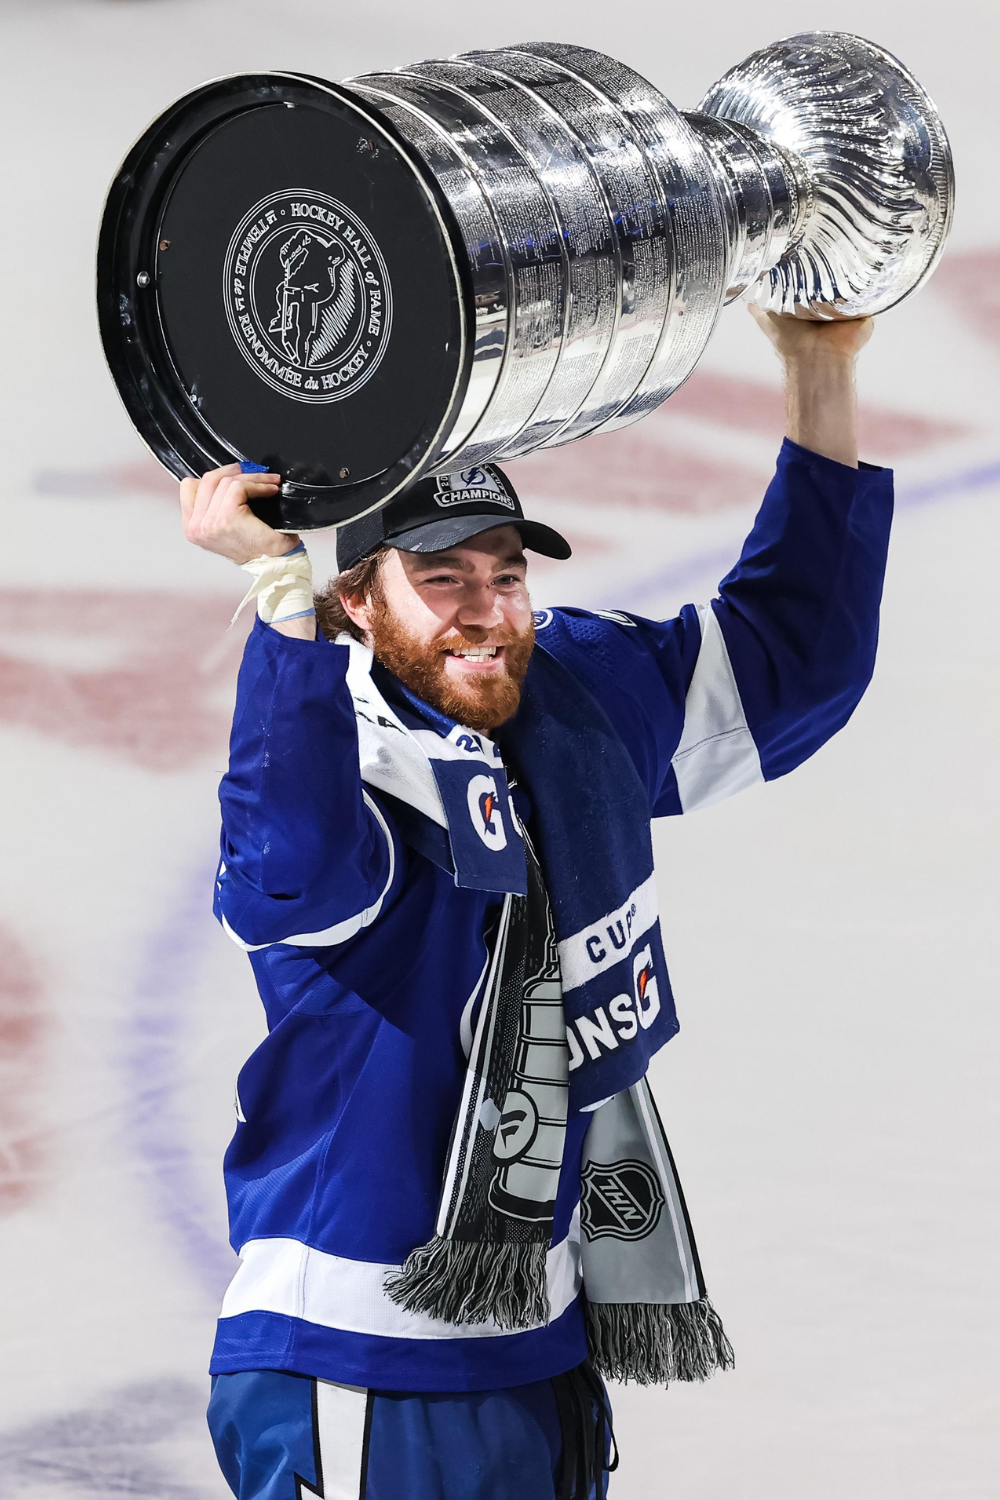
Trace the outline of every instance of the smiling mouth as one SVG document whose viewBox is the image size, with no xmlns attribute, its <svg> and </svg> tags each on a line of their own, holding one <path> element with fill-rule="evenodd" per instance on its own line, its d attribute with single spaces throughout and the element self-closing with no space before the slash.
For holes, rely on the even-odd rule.
<svg viewBox="0 0 1000 1500">
<path fill-rule="evenodd" d="M 446 659 L 451 658 L 462 664 L 463 668 L 481 671 L 497 670 L 503 666 L 505 651 L 503 646 L 484 646 L 448 649 L 444 654 Z"/>
<path fill-rule="evenodd" d="M 493 660 L 503 649 L 502 647 L 490 646 L 473 647 L 449 650 L 446 654 L 468 661 L 482 661 Z"/>
</svg>

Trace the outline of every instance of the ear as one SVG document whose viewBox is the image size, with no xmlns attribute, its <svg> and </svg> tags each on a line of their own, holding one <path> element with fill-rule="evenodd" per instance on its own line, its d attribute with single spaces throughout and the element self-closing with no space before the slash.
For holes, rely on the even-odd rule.
<svg viewBox="0 0 1000 1500">
<path fill-rule="evenodd" d="M 363 595 L 348 596 L 341 594 L 340 598 L 342 606 L 349 619 L 357 626 L 366 633 L 370 632 L 371 626 L 371 607 L 367 598 Z"/>
</svg>

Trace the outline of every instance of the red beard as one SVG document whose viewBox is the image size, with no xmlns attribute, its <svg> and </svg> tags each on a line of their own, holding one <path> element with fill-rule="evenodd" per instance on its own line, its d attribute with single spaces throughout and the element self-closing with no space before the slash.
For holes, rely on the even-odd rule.
<svg viewBox="0 0 1000 1500">
<path fill-rule="evenodd" d="M 533 622 L 523 633 L 472 631 L 482 639 L 475 640 L 456 632 L 430 646 L 421 642 L 394 618 L 382 601 L 372 597 L 371 636 L 375 657 L 421 699 L 463 725 L 488 734 L 516 714 L 522 686 L 534 644 Z M 504 672 L 459 684 L 446 675 L 445 663 L 447 652 L 481 645 L 488 633 L 492 636 L 490 645 L 504 646 Z"/>
</svg>

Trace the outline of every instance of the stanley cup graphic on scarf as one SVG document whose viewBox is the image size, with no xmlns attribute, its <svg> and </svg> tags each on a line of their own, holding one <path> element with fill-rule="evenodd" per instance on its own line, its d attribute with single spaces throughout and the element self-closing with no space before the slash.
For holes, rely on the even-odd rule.
<svg viewBox="0 0 1000 1500">
<path fill-rule="evenodd" d="M 566 1136 L 569 1060 L 558 957 L 551 912 L 534 847 L 522 828 L 528 871 L 528 897 L 507 896 L 494 940 L 492 961 L 469 1061 L 462 1111 L 451 1147 L 435 1238 L 412 1253 L 399 1276 L 386 1282 L 390 1296 L 408 1308 L 459 1323 L 493 1321 L 513 1331 L 542 1324 L 549 1314 L 545 1269 Z M 593 1364 L 605 1376 L 648 1383 L 701 1379 L 733 1363 L 732 1348 L 705 1293 L 697 1252 L 672 1157 L 647 1084 L 645 1080 L 598 1106 L 585 1140 L 581 1206 L 584 1285 L 588 1301 L 588 1337 Z M 491 1081 L 505 1101 L 498 1112 L 490 1092 Z"/>
<path fill-rule="evenodd" d="M 568 1055 L 557 950 L 551 916 L 530 841 L 524 836 L 530 862 L 529 903 L 533 894 L 544 902 L 544 926 L 533 920 L 529 909 L 528 943 L 523 990 L 523 1017 L 511 1079 L 494 1140 L 494 1157 L 502 1164 L 494 1176 L 490 1191 L 490 1202 L 497 1211 L 515 1218 L 552 1222 L 564 1151 L 569 1088 Z"/>
<path fill-rule="evenodd" d="M 399 1276 L 386 1283 L 390 1295 L 404 1306 L 455 1322 L 484 1322 L 490 1317 L 512 1331 L 547 1321 L 546 1260 L 564 1151 L 568 1105 L 568 1050 L 551 913 L 534 850 L 526 837 L 528 897 L 506 895 L 501 911 L 469 1061 L 460 1117 L 449 1153 L 435 1238 L 412 1253 Z"/>
</svg>

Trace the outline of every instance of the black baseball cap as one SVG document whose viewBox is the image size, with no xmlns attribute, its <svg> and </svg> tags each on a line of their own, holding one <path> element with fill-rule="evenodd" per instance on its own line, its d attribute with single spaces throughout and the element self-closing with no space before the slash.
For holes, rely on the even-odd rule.
<svg viewBox="0 0 1000 1500">
<path fill-rule="evenodd" d="M 417 553 L 440 551 L 459 544 L 480 533 L 507 523 L 516 527 L 526 548 L 562 561 L 572 556 L 568 542 L 550 526 L 524 518 L 519 500 L 508 479 L 496 465 L 486 464 L 456 472 L 425 477 L 377 510 L 337 527 L 337 564 L 342 572 L 384 546 Z"/>
</svg>

